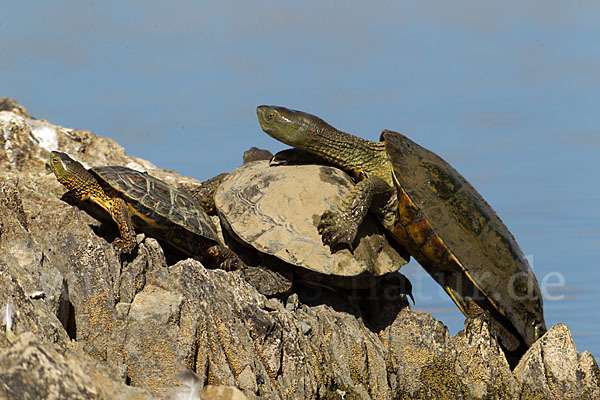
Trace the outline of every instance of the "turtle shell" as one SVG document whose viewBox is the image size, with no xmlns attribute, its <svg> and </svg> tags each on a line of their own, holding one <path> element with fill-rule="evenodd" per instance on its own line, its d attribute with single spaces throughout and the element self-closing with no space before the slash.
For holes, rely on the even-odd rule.
<svg viewBox="0 0 600 400">
<path fill-rule="evenodd" d="M 125 200 L 132 215 L 132 220 L 136 229 L 155 236 L 159 239 L 166 240 L 168 244 L 190 255 L 198 255 L 199 246 L 206 247 L 205 238 L 215 243 L 218 241 L 216 229 L 209 217 L 198 203 L 186 193 L 166 183 L 143 172 L 120 166 L 93 167 L 90 170 L 104 185 L 115 191 Z"/>
<path fill-rule="evenodd" d="M 468 297 L 474 297 L 471 283 L 499 313 L 510 321 L 529 346 L 546 331 L 543 315 L 542 297 L 536 278 L 525 257 L 509 230 L 479 193 L 453 168 L 437 155 L 415 143 L 402 134 L 385 130 L 381 136 L 392 164 L 395 182 L 398 187 L 399 203 L 399 224 L 410 239 L 420 250 L 420 254 L 412 254 L 432 274 L 456 271 L 455 276 L 464 277 L 462 286 L 455 281 L 447 291 L 464 313 L 468 315 Z"/>
<path fill-rule="evenodd" d="M 365 272 L 377 276 L 397 270 L 408 262 L 387 240 L 382 228 L 374 218 L 367 217 L 359 230 L 353 251 L 342 249 L 332 254 L 330 249 L 323 244 L 316 228 L 321 215 L 327 210 L 333 210 L 351 190 L 354 184 L 348 175 L 336 168 L 318 165 L 285 165 L 270 168 L 268 161 L 256 161 L 241 166 L 224 179 L 215 194 L 215 203 L 221 219 L 239 240 L 266 254 L 274 256 L 289 264 L 322 274 L 353 277 Z"/>
</svg>

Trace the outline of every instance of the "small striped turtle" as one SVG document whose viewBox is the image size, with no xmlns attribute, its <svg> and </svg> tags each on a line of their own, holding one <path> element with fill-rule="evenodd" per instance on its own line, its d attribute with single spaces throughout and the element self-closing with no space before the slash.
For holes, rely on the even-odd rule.
<svg viewBox="0 0 600 400">
<path fill-rule="evenodd" d="M 121 236 L 114 241 L 114 246 L 119 253 L 129 253 L 136 247 L 135 230 L 143 232 L 186 255 L 204 258 L 207 254 L 219 263 L 234 262 L 237 258 L 234 253 L 218 244 L 217 232 L 210 218 L 193 198 L 187 194 L 146 173 L 120 166 L 93 167 L 89 170 L 65 153 L 52 151 L 50 161 L 50 165 L 59 182 L 68 188 L 67 196 L 79 201 L 89 200 L 102 208 L 115 221 Z"/>
<path fill-rule="evenodd" d="M 445 290 L 463 313 L 468 317 L 474 317 L 485 311 L 492 317 L 490 325 L 506 349 L 518 357 L 535 341 L 546 332 L 541 292 L 534 274 L 521 250 L 510 232 L 485 200 L 459 173 L 440 157 L 397 132 L 383 131 L 379 142 L 369 141 L 338 130 L 314 115 L 275 106 L 258 106 L 257 115 L 262 129 L 275 139 L 318 156 L 355 176 L 356 183 L 348 196 L 338 203 L 336 209 L 322 214 L 318 226 L 323 242 L 333 248 L 341 244 L 350 245 L 354 242 L 358 228 L 369 211 L 376 214 L 388 231 L 427 271 Z M 286 160 L 286 154 L 277 154 L 274 158 L 278 163 Z"/>
</svg>

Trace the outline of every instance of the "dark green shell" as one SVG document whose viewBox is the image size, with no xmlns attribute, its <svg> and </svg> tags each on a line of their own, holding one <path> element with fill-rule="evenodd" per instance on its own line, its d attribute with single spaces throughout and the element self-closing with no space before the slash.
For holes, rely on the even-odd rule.
<svg viewBox="0 0 600 400">
<path fill-rule="evenodd" d="M 536 278 L 525 257 L 509 230 L 479 193 L 450 165 L 434 153 L 420 146 L 401 134 L 385 130 L 381 138 L 386 144 L 386 149 L 392 164 L 396 182 L 423 214 L 446 246 L 446 251 L 454 255 L 461 266 L 461 274 L 475 285 L 503 316 L 511 321 L 528 346 L 546 331 L 543 315 L 542 296 Z M 458 302 L 465 302 L 465 298 L 473 294 L 457 291 Z M 432 265 L 433 274 L 438 266 Z"/>
<path fill-rule="evenodd" d="M 206 239 L 216 243 L 218 239 L 216 229 L 209 217 L 198 203 L 187 194 L 164 182 L 147 174 L 126 167 L 116 166 L 107 166 L 105 167 L 95 167 L 90 169 L 99 179 L 121 195 L 125 199 L 132 214 L 133 221 L 137 229 L 155 235 L 160 239 L 165 239 L 175 246 L 189 253 L 196 253 L 197 242 Z"/>
</svg>

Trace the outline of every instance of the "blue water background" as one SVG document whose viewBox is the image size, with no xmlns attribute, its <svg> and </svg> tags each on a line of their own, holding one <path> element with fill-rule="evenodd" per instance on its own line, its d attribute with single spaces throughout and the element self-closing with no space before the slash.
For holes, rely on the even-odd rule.
<svg viewBox="0 0 600 400">
<path fill-rule="evenodd" d="M 256 120 L 256 104 L 280 104 L 319 115 L 336 127 L 376 141 L 382 128 L 398 130 L 445 158 L 479 190 L 508 225 L 532 263 L 546 296 L 544 313 L 549 326 L 563 321 L 570 327 L 579 351 L 588 350 L 600 357 L 600 209 L 600 3 L 591 1 L 526 1 L 481 2 L 472 0 L 451 2 L 267 1 L 238 2 L 178 1 L 43 1 L 3 2 L 0 23 L 0 95 L 16 98 L 33 115 L 67 127 L 88 129 L 99 135 L 111 137 L 124 146 L 128 153 L 201 180 L 237 167 L 245 150 L 253 145 L 276 151 L 285 147 L 261 132 Z M 429 311 L 455 333 L 463 327 L 463 318 L 446 294 L 413 262 L 403 269 L 415 285 L 416 309 Z"/>
</svg>

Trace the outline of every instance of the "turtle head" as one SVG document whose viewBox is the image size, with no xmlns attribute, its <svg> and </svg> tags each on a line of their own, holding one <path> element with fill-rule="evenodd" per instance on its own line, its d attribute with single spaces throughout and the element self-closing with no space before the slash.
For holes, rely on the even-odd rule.
<svg viewBox="0 0 600 400">
<path fill-rule="evenodd" d="M 324 132 L 335 129 L 321 119 L 313 115 L 299 111 L 288 109 L 284 107 L 262 105 L 257 107 L 257 114 L 262 130 L 272 137 L 284 143 L 294 147 L 310 151 L 319 147 L 318 144 L 322 142 L 322 136 Z"/>
<path fill-rule="evenodd" d="M 74 160 L 66 153 L 56 151 L 52 151 L 49 163 L 52 170 L 60 183 L 67 185 L 68 182 L 72 182 L 75 176 L 84 177 L 89 176 L 89 173 L 82 164 Z"/>
</svg>

